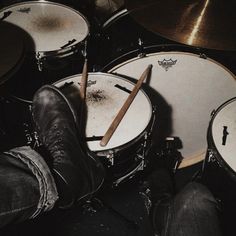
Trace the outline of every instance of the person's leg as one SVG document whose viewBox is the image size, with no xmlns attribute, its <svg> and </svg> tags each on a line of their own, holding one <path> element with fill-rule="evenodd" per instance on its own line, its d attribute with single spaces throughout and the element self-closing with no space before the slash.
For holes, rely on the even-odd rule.
<svg viewBox="0 0 236 236">
<path fill-rule="evenodd" d="M 221 235 L 220 223 L 218 216 L 218 206 L 216 200 L 207 188 L 199 183 L 191 182 L 178 194 L 174 198 L 168 205 L 167 210 L 165 227 L 164 228 L 161 235 L 168 236 L 207 236 L 212 235 L 216 236 Z M 156 216 L 158 219 L 158 206 L 156 206 Z"/>
<path fill-rule="evenodd" d="M 55 87 L 50 85 L 45 85 L 38 90 L 33 97 L 32 112 L 33 120 L 40 140 L 50 156 L 52 164 L 51 170 L 58 188 L 59 198 L 58 205 L 62 208 L 67 208 L 73 205 L 76 201 L 86 199 L 89 197 L 99 189 L 103 183 L 105 172 L 103 165 L 97 156 L 85 149 L 85 145 L 80 140 L 78 119 L 76 110 L 66 97 Z M 80 101 L 78 96 L 78 107 Z"/>
<path fill-rule="evenodd" d="M 21 222 L 27 219 L 33 218 L 43 212 L 51 210 L 58 198 L 56 186 L 52 175 L 47 165 L 42 157 L 36 152 L 27 146 L 24 147 L 14 148 L 7 152 L 0 154 L 0 228 L 8 224 L 13 223 Z"/>
<path fill-rule="evenodd" d="M 77 134 L 78 129 L 77 120 L 75 113 L 69 102 L 66 98 L 59 90 L 52 86 L 45 86 L 37 91 L 33 99 L 32 115 L 41 141 L 49 158 L 44 155 L 40 156 L 37 152 L 28 147 L 21 147 L 13 149 L 0 155 L 0 227 L 10 223 L 20 222 L 26 219 L 35 217 L 42 212 L 50 210 L 56 202 L 58 207 L 65 208 L 71 206 L 75 201 L 80 200 L 95 193 L 102 185 L 104 178 L 104 168 L 102 164 L 96 156 L 83 150 Z M 39 152 L 45 154 L 39 148 Z"/>
</svg>

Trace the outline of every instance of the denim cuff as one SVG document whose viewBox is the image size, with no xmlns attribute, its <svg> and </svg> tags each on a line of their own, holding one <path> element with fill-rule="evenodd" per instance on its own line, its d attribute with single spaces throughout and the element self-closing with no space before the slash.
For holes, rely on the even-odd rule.
<svg viewBox="0 0 236 236">
<path fill-rule="evenodd" d="M 57 191 L 55 182 L 53 177 L 48 166 L 42 157 L 34 150 L 31 147 L 27 146 L 21 146 L 23 147 L 18 147 L 10 150 L 10 151 L 4 153 L 13 156 L 17 158 L 27 165 L 29 169 L 30 169 L 37 179 L 39 184 L 40 196 L 36 211 L 34 212 L 30 218 L 34 218 L 42 212 L 48 211 L 52 209 L 54 206 L 58 198 L 58 193 Z"/>
</svg>

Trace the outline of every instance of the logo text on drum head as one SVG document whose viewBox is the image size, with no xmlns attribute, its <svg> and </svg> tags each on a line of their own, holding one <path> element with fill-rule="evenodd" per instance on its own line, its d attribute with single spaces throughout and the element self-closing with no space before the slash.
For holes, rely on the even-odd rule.
<svg viewBox="0 0 236 236">
<path fill-rule="evenodd" d="M 168 71 L 170 67 L 171 67 L 176 64 L 177 60 L 167 59 L 169 60 L 165 59 L 161 60 L 163 61 L 158 61 L 158 64 L 166 70 L 164 71 Z"/>
<path fill-rule="evenodd" d="M 21 8 L 16 11 L 23 13 L 27 13 L 28 14 L 31 10 L 31 8 L 29 7 L 23 7 L 25 8 Z"/>
</svg>

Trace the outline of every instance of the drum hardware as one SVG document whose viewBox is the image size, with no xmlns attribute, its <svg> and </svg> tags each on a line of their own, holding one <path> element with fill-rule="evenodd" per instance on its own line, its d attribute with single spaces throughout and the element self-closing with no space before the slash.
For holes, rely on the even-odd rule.
<svg viewBox="0 0 236 236">
<path fill-rule="evenodd" d="M 46 52 L 48 53 L 42 52 L 37 52 L 35 55 L 36 62 L 38 69 L 39 72 L 41 72 L 47 68 L 48 64 L 51 64 L 47 61 L 54 60 L 59 60 L 66 57 L 70 56 L 79 52 L 79 48 L 75 46 L 71 46 L 69 49 L 67 48 L 77 40 L 74 39 L 69 41 L 66 44 L 60 47 L 60 52 L 58 53 L 54 53 Z M 81 42 L 80 45 L 81 46 L 85 43 Z M 83 56 L 83 51 L 81 48 L 81 53 Z"/>
<path fill-rule="evenodd" d="M 33 148 L 35 148 L 41 146 L 41 144 L 39 140 L 39 137 L 36 131 L 34 131 L 30 124 L 24 123 L 23 123 L 25 138 L 26 136 L 26 145 L 28 145 L 32 147 Z"/>
<path fill-rule="evenodd" d="M 178 137 L 166 137 L 163 146 L 160 146 L 158 151 L 156 153 L 157 159 L 164 161 L 164 165 L 171 170 L 173 174 L 175 174 L 179 167 L 183 159 L 183 157 L 180 151 L 177 150 L 180 148 L 180 141 Z"/>
<path fill-rule="evenodd" d="M 42 71 L 43 69 L 43 63 L 42 56 L 41 56 L 39 51 L 36 55 L 36 63 L 39 71 Z"/>
<path fill-rule="evenodd" d="M 141 57 L 145 57 L 146 54 L 144 53 L 144 49 L 143 45 L 144 43 L 142 39 L 140 38 L 138 38 L 138 48 L 139 54 L 138 52 L 138 57 L 143 58 Z"/>
<path fill-rule="evenodd" d="M 200 53 L 199 56 L 200 58 L 207 59 L 207 55 L 203 53 Z"/>
<path fill-rule="evenodd" d="M 135 169 L 134 169 L 129 173 L 123 176 L 118 179 L 114 180 L 112 184 L 112 187 L 118 187 L 118 185 L 119 185 L 125 181 L 127 181 L 133 178 L 138 171 L 140 171 L 144 170 L 145 166 L 145 161 L 142 159 L 140 163 L 138 163 L 140 164 L 136 166 Z"/>
</svg>

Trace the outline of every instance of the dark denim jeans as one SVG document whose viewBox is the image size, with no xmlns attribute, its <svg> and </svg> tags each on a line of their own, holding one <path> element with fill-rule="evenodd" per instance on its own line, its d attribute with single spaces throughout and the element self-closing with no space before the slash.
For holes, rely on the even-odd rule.
<svg viewBox="0 0 236 236">
<path fill-rule="evenodd" d="M 0 227 L 10 223 L 22 222 L 27 219 L 33 218 L 43 212 L 51 210 L 58 198 L 56 187 L 54 180 L 47 165 L 42 157 L 28 146 L 13 149 L 0 155 Z M 216 236 L 221 235 L 220 230 L 219 222 L 217 214 L 217 202 L 207 188 L 200 184 L 196 183 L 190 183 L 174 198 L 171 204 L 167 204 L 167 212 L 165 220 L 165 226 L 161 235 L 166 236 Z M 160 212 L 157 211 L 156 218 Z"/>
<path fill-rule="evenodd" d="M 54 205 L 58 197 L 55 183 L 47 165 L 42 157 L 36 152 L 29 147 L 26 146 L 13 149 L 0 155 L 0 227 L 7 225 L 5 224 L 20 222 L 34 217 L 43 212 L 50 210 Z"/>
<path fill-rule="evenodd" d="M 162 236 L 217 236 L 222 235 L 218 215 L 218 205 L 214 197 L 206 187 L 199 183 L 191 182 L 179 193 L 175 197 L 172 201 L 166 203 L 165 214 L 160 215 L 165 218 L 164 228 L 160 234 Z M 156 216 L 156 220 L 154 220 L 154 225 L 157 221 L 159 216 L 158 208 L 157 206 Z"/>
</svg>

